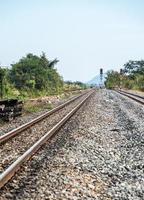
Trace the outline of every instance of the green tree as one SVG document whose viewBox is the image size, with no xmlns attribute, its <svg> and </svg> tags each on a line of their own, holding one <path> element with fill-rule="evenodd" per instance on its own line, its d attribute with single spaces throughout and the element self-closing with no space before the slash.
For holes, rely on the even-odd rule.
<svg viewBox="0 0 144 200">
<path fill-rule="evenodd" d="M 110 70 L 112 71 L 108 71 L 107 74 L 105 82 L 106 87 L 110 89 L 112 89 L 116 87 L 120 87 L 121 82 L 119 81 L 121 81 L 120 77 L 120 73 L 119 73 L 116 71 Z"/>
<path fill-rule="evenodd" d="M 128 78 L 130 83 L 131 83 L 131 87 L 135 89 L 139 89 L 144 91 L 144 60 L 140 60 L 142 61 L 131 61 L 127 62 L 124 66 L 124 71 Z"/>
<path fill-rule="evenodd" d="M 17 88 L 20 90 L 26 90 L 35 91 L 33 90 L 42 91 L 48 91 L 49 93 L 58 92 L 60 91 L 63 86 L 63 82 L 62 78 L 54 67 L 58 60 L 56 59 L 49 61 L 46 57 L 45 53 L 43 53 L 40 57 L 30 53 L 18 61 L 17 63 L 13 64 L 9 76 L 11 81 L 15 86 Z"/>
<path fill-rule="evenodd" d="M 125 64 L 124 67 L 124 72 L 127 74 L 133 76 L 131 75 L 139 74 L 144 75 L 144 60 L 138 61 L 133 61 L 131 60 Z"/>
<path fill-rule="evenodd" d="M 3 95 L 4 91 L 4 80 L 6 72 L 5 69 L 4 69 L 0 67 L 0 95 L 2 100 L 4 93 Z"/>
</svg>

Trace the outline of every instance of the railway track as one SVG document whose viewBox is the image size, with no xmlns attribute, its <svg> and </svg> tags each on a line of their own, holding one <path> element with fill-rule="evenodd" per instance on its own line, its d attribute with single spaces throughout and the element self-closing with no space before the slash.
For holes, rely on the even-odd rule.
<svg viewBox="0 0 144 200">
<path fill-rule="evenodd" d="M 144 96 L 142 96 L 135 94 L 131 93 L 121 90 L 114 90 L 120 94 L 125 96 L 143 105 L 144 105 Z"/>
<path fill-rule="evenodd" d="M 54 135 L 67 121 L 88 99 L 94 92 L 95 91 L 90 91 L 76 97 L 69 101 L 48 112 L 41 116 L 35 119 L 30 122 L 25 124 L 6 134 L 0 137 L 1 152 L 1 156 L 0 160 L 1 164 L 0 168 L 2 172 L 0 176 L 0 188 L 1 188 L 13 177 L 15 173 L 24 163 L 26 161 L 36 153 L 44 143 Z M 3 161 L 4 158 L 4 163 Z"/>
<path fill-rule="evenodd" d="M 16 128 L 11 131 L 10 131 L 7 133 L 0 136 L 0 144 L 3 143 L 4 143 L 11 138 L 12 138 L 19 134 L 23 131 L 37 123 L 43 120 L 48 117 L 54 113 L 55 113 L 66 106 L 73 102 L 85 94 L 86 93 L 83 93 L 79 95 L 75 97 L 74 97 L 71 99 L 62 104 L 47 112 L 43 114 L 28 122 Z"/>
</svg>

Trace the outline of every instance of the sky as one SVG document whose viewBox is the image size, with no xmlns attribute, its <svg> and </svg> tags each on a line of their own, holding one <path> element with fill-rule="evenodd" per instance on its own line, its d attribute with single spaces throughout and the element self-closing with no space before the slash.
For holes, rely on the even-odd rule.
<svg viewBox="0 0 144 200">
<path fill-rule="evenodd" d="M 10 66 L 10 64 L 18 62 L 19 59 L 29 53 L 39 55 L 44 51 L 50 60 L 57 58 L 60 60 L 56 67 L 65 80 L 80 81 L 87 82 L 99 73 L 99 69 L 103 68 L 105 73 L 108 70 L 119 70 L 128 60 L 135 60 L 144 59 L 144 0 L 0 0 L 0 65 L 6 66 Z"/>
</svg>

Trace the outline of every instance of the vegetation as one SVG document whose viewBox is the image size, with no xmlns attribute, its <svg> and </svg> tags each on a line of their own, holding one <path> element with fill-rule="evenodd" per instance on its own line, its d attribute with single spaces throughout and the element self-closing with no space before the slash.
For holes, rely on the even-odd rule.
<svg viewBox="0 0 144 200">
<path fill-rule="evenodd" d="M 32 54 L 28 54 L 27 56 L 22 58 L 18 63 L 12 65 L 12 69 L 10 70 L 9 77 L 10 81 L 14 86 L 16 88 L 19 90 L 23 91 L 27 91 L 27 93 L 37 94 L 38 93 L 43 93 L 52 94 L 59 93 L 61 90 L 63 86 L 63 81 L 62 79 L 54 67 L 54 65 L 59 61 L 56 59 L 50 62 L 46 57 L 44 53 L 39 57 L 37 56 Z"/>
<path fill-rule="evenodd" d="M 110 70 L 112 71 L 108 71 L 107 74 L 107 75 L 106 79 L 105 84 L 107 88 L 111 89 L 115 87 L 120 87 L 120 74 L 116 71 Z"/>
<path fill-rule="evenodd" d="M 70 81 L 65 81 L 64 86 L 64 91 L 71 91 L 85 89 L 87 88 L 87 85 L 83 83 L 78 81 L 74 82 Z"/>
<path fill-rule="evenodd" d="M 120 87 L 128 89 L 134 89 L 144 91 L 144 61 L 142 60 L 140 61 L 130 61 L 125 64 L 123 69 L 121 69 L 121 72 L 113 71 L 108 71 L 105 83 L 106 87 L 111 89 L 113 88 Z"/>
<path fill-rule="evenodd" d="M 0 88 L 1 94 L 0 92 L 1 98 L 8 98 L 15 98 L 17 97 L 21 99 L 29 97 L 33 97 L 51 95 L 60 94 L 64 91 L 68 89 L 70 90 L 77 89 L 84 89 L 85 87 L 84 83 L 78 82 L 69 82 L 64 83 L 63 79 L 59 74 L 56 69 L 55 66 L 59 61 L 55 59 L 51 61 L 46 57 L 45 53 L 41 53 L 43 54 L 39 56 L 29 53 L 24 57 L 14 64 L 12 64 L 10 68 L 4 68 L 0 67 Z"/>
<path fill-rule="evenodd" d="M 25 101 L 24 108 L 23 109 L 25 113 L 33 113 L 41 111 L 47 109 L 47 110 L 51 110 L 53 107 L 54 106 L 50 103 L 48 103 L 36 102 L 34 105 L 32 102 L 28 101 L 26 103 Z"/>
</svg>

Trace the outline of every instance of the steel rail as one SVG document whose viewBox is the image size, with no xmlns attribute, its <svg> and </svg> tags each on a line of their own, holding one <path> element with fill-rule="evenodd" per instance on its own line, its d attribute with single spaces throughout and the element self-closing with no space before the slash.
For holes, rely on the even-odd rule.
<svg viewBox="0 0 144 200">
<path fill-rule="evenodd" d="M 118 90 L 121 92 L 134 96 L 144 100 L 144 96 L 140 96 L 140 95 L 128 92 L 123 90 Z"/>
<path fill-rule="evenodd" d="M 88 92 L 85 92 L 81 94 L 75 97 L 74 97 L 71 99 L 60 105 L 45 113 L 35 118 L 29 122 L 26 123 L 12 130 L 5 134 L 0 136 L 0 144 L 1 144 L 7 141 L 13 137 L 14 137 L 20 133 L 28 128 L 29 128 L 35 124 L 41 121 L 54 113 L 58 111 L 67 105 L 79 98 L 87 93 Z"/>
<path fill-rule="evenodd" d="M 87 96 L 74 108 L 62 119 L 49 131 L 43 136 L 32 146 L 22 155 L 13 163 L 0 175 L 0 188 L 1 188 L 13 177 L 16 172 L 22 165 L 23 164 L 35 154 L 45 142 L 53 136 L 68 120 L 69 119 L 73 116 L 76 112 L 86 101 L 94 92 L 95 91 L 90 91 Z"/>
<path fill-rule="evenodd" d="M 144 105 L 144 101 L 141 100 L 141 99 L 137 99 L 141 97 L 136 97 L 136 95 L 135 94 L 134 95 L 131 93 L 124 92 L 119 90 L 114 90 L 120 94 L 123 95 L 141 104 Z M 139 95 L 138 96 L 139 96 Z M 141 96 L 142 97 L 142 96 Z M 142 98 L 143 99 L 143 98 Z"/>
</svg>

